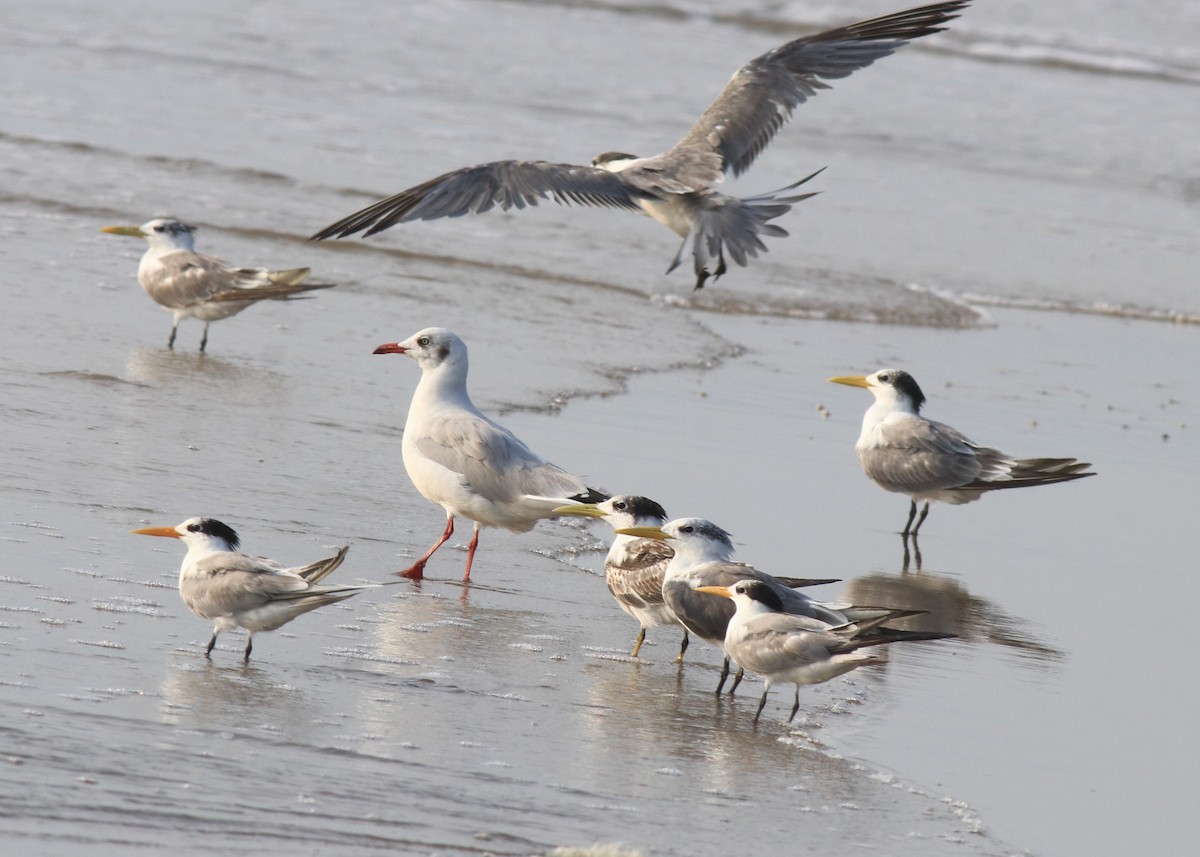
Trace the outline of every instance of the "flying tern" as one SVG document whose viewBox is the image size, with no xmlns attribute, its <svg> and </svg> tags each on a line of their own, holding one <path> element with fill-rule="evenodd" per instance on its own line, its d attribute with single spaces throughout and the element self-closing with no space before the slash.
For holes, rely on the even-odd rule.
<svg viewBox="0 0 1200 857">
<path fill-rule="evenodd" d="M 667 272 L 677 268 L 690 243 L 697 289 L 726 271 L 726 253 L 741 267 L 766 248 L 761 236 L 783 237 L 788 233 L 773 221 L 813 193 L 795 191 L 816 173 L 781 189 L 745 198 L 724 195 L 713 188 L 728 173 L 738 176 L 748 169 L 797 107 L 820 90 L 906 45 L 909 41 L 941 31 L 970 1 L 952 0 L 879 17 L 790 41 L 750 61 L 736 72 L 722 92 L 678 143 L 660 154 L 645 158 L 613 150 L 596 156 L 590 166 L 522 160 L 497 161 L 453 170 L 375 203 L 315 233 L 314 241 L 362 232 L 369 236 L 399 223 L 483 213 L 495 207 L 520 209 L 542 200 L 641 211 L 684 239 Z"/>
<path fill-rule="evenodd" d="M 202 618 L 214 620 L 213 634 L 205 650 L 206 657 L 210 657 L 220 631 L 242 627 L 250 634 L 244 652 L 244 660 L 250 660 L 254 632 L 275 630 L 303 613 L 350 597 L 372 585 L 321 586 L 320 582 L 342 564 L 350 547 L 344 547 L 334 556 L 302 567 L 286 568 L 272 560 L 239 552 L 240 538 L 231 527 L 213 518 L 192 517 L 178 525 L 132 530 L 137 534 L 181 539 L 188 548 L 180 569 L 178 588 L 183 601 L 191 611 Z"/>
<path fill-rule="evenodd" d="M 1017 459 L 996 449 L 978 445 L 950 426 L 924 417 L 919 413 L 926 399 L 914 378 L 902 369 L 882 369 L 869 376 L 842 376 L 830 378 L 831 382 L 868 389 L 876 400 L 866 412 L 856 447 L 865 474 L 885 490 L 909 495 L 912 503 L 902 536 L 916 535 L 929 512 L 932 500 L 958 505 L 974 501 L 987 491 L 1067 482 L 1096 474 L 1084 471 L 1092 465 L 1073 458 Z M 918 502 L 925 503 L 917 518 Z"/>
<path fill-rule="evenodd" d="M 149 245 L 139 264 L 138 279 L 143 288 L 154 301 L 173 313 L 174 321 L 167 347 L 173 349 L 180 320 L 191 317 L 205 322 L 199 351 L 206 351 L 209 323 L 235 315 L 258 301 L 267 300 L 288 300 L 303 292 L 331 287 L 336 284 L 305 282 L 311 268 L 272 271 L 260 268 L 240 268 L 230 265 L 217 257 L 196 253 L 194 249 L 195 227 L 170 218 L 158 218 L 139 226 L 108 226 L 101 229 L 105 233 L 145 238 Z"/>
<path fill-rule="evenodd" d="M 788 613 L 820 620 L 831 625 L 840 625 L 858 618 L 872 618 L 892 613 L 884 609 L 825 603 L 809 598 L 775 577 L 746 564 L 732 561 L 734 548 L 729 533 L 710 521 L 697 518 L 681 518 L 660 527 L 635 527 L 618 529 L 618 533 L 643 538 L 669 540 L 674 553 L 665 570 L 662 589 L 664 601 L 678 620 L 690 633 L 718 646 L 723 646 L 728 625 L 735 612 L 733 605 L 695 592 L 699 586 L 728 586 L 743 580 L 757 580 L 774 591 Z M 717 689 L 720 693 L 729 672 L 729 658 L 725 657 Z M 735 690 L 741 678 L 740 670 L 730 691 Z"/>
<path fill-rule="evenodd" d="M 556 516 L 555 508 L 568 504 L 605 500 L 607 495 L 585 485 L 583 480 L 540 458 L 512 433 L 482 413 L 473 404 L 467 391 L 468 353 L 466 344 L 453 332 L 440 328 L 425 328 L 404 341 L 379 345 L 374 354 L 404 354 L 415 360 L 423 372 L 413 395 L 403 433 L 402 451 L 405 468 L 414 486 L 425 498 L 444 509 L 448 518 L 442 535 L 424 555 L 399 575 L 421 580 L 426 562 L 452 535 L 456 515 L 475 521 L 463 581 L 468 581 L 482 526 L 502 527 L 515 532 L 529 532 L 539 520 Z"/>
<path fill-rule="evenodd" d="M 764 689 L 754 719 L 759 720 L 771 686 L 777 682 L 796 684 L 795 701 L 787 722 L 791 723 L 799 709 L 799 686 L 821 683 L 861 666 L 884 662 L 879 656 L 858 650 L 903 641 L 919 641 L 955 637 L 951 633 L 906 631 L 880 627 L 884 621 L 913 615 L 913 611 L 894 611 L 866 621 L 850 622 L 834 626 L 813 618 L 789 613 L 773 587 L 756 580 L 744 580 L 728 586 L 700 586 L 696 591 L 704 596 L 713 595 L 732 600 L 737 609 L 724 636 L 724 648 L 728 656 L 741 667 L 764 678 Z"/>
</svg>

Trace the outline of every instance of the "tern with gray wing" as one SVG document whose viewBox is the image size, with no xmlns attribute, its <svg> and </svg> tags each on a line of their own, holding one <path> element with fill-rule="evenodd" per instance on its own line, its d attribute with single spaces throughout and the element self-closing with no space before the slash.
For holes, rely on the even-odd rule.
<svg viewBox="0 0 1200 857">
<path fill-rule="evenodd" d="M 217 519 L 193 517 L 174 527 L 156 527 L 134 530 L 135 534 L 175 538 L 184 542 L 188 549 L 181 566 L 178 585 L 181 598 L 191 611 L 202 618 L 214 620 L 213 633 L 205 651 L 206 657 L 210 657 L 220 631 L 243 627 L 249 634 L 243 660 L 249 661 L 255 632 L 275 630 L 303 613 L 346 599 L 374 585 L 322 586 L 320 582 L 341 565 L 350 548 L 344 547 L 334 556 L 302 567 L 286 568 L 268 558 L 251 556 L 239 551 L 240 539 L 232 528 Z"/>
<path fill-rule="evenodd" d="M 734 549 L 729 533 L 710 521 L 697 518 L 682 518 L 660 527 L 635 527 L 618 529 L 618 533 L 643 538 L 669 540 L 674 553 L 664 573 L 662 597 L 679 622 L 691 633 L 717 646 L 723 646 L 728 624 L 735 612 L 732 604 L 695 592 L 699 586 L 728 586 L 743 580 L 757 580 L 775 592 L 788 613 L 817 619 L 831 625 L 843 624 L 854 619 L 868 619 L 893 613 L 885 609 L 816 601 L 792 588 L 782 580 L 746 564 L 732 561 Z M 730 659 L 726 656 L 717 688 L 719 694 L 728 675 Z M 740 669 L 730 692 L 735 691 L 743 675 Z"/>
<path fill-rule="evenodd" d="M 741 199 L 714 190 L 727 172 L 737 176 L 745 172 L 798 107 L 830 83 L 889 55 L 915 39 L 939 32 L 968 5 L 969 0 L 953 0 L 904 11 L 795 39 L 750 61 L 736 72 L 721 93 L 678 143 L 658 155 L 644 158 L 611 150 L 595 157 L 590 166 L 522 160 L 497 161 L 454 170 L 381 200 L 317 232 L 314 241 L 362 232 L 369 236 L 399 223 L 483 213 L 498 206 L 503 210 L 535 205 L 541 200 L 642 211 L 684 239 L 667 273 L 677 268 L 690 244 L 697 289 L 726 271 L 726 255 L 741 267 L 766 248 L 762 236 L 783 237 L 788 233 L 772 221 L 814 193 L 796 191 L 816 173 L 781 189 Z"/>
<path fill-rule="evenodd" d="M 304 268 L 275 271 L 259 268 L 237 268 L 216 257 L 197 253 L 194 249 L 195 227 L 172 218 L 157 218 L 139 226 L 109 226 L 100 230 L 106 233 L 143 238 L 150 244 L 139 264 L 138 279 L 143 288 L 154 301 L 173 313 L 174 321 L 167 347 L 173 349 L 180 320 L 191 317 L 205 322 L 199 351 L 205 352 L 210 322 L 227 318 L 262 300 L 289 300 L 304 292 L 333 287 L 332 283 L 305 282 L 312 269 Z"/>
<path fill-rule="evenodd" d="M 834 383 L 866 388 L 876 399 L 865 413 L 856 449 L 866 475 L 886 490 L 911 496 L 910 510 L 902 535 L 915 537 L 928 514 L 931 502 L 939 501 L 955 505 L 976 501 L 984 492 L 1070 481 L 1096 475 L 1086 470 L 1092 465 L 1073 458 L 1017 459 L 996 449 L 979 445 L 949 425 L 928 419 L 919 413 L 926 399 L 914 378 L 902 369 L 882 369 L 868 376 L 841 376 L 828 379 Z M 917 505 L 925 503 L 918 518 Z"/>
<path fill-rule="evenodd" d="M 640 630 L 631 656 L 636 658 L 644 641 L 647 629 L 662 624 L 683 626 L 664 600 L 663 584 L 667 566 L 675 552 L 669 543 L 658 538 L 642 538 L 626 534 L 622 530 L 633 527 L 660 527 L 666 523 L 667 517 L 663 507 L 648 498 L 628 494 L 615 496 L 601 503 L 573 504 L 554 510 L 559 514 L 598 518 L 611 525 L 616 532 L 605 562 L 605 577 L 610 593 L 625 612 L 639 621 Z M 837 579 L 775 578 L 788 589 L 839 582 Z M 681 663 L 689 643 L 688 631 L 684 626 L 684 634 L 676 663 Z"/>
<path fill-rule="evenodd" d="M 715 595 L 732 601 L 737 609 L 728 625 L 723 644 L 727 655 L 742 668 L 762 676 L 765 687 L 754 718 L 757 723 L 765 704 L 770 687 L 777 681 L 796 685 L 795 701 L 787 722 L 791 723 L 799 709 L 799 686 L 822 683 L 863 665 L 883 663 L 883 659 L 860 649 L 904 641 L 925 641 L 955 637 L 952 633 L 907 631 L 882 627 L 883 622 L 913 615 L 913 611 L 893 611 L 869 620 L 832 626 L 822 621 L 789 613 L 773 588 L 760 581 L 744 580 L 728 586 L 701 586 L 696 590 L 704 597 Z"/>
</svg>

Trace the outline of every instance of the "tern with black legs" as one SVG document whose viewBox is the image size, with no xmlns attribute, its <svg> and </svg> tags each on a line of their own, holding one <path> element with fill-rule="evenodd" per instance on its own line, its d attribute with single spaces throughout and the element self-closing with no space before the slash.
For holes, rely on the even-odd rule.
<svg viewBox="0 0 1200 857">
<path fill-rule="evenodd" d="M 138 279 L 148 296 L 173 314 L 174 320 L 167 347 L 173 349 L 179 323 L 186 318 L 195 318 L 205 323 L 199 351 L 206 351 L 209 323 L 235 315 L 255 303 L 265 300 L 290 300 L 304 292 L 333 287 L 332 283 L 305 282 L 312 270 L 307 268 L 273 271 L 261 268 L 237 268 L 214 256 L 196 253 L 194 249 L 195 227 L 172 218 L 158 218 L 139 226 L 108 226 L 100 230 L 106 233 L 143 238 L 150 244 L 139 264 Z"/>
<path fill-rule="evenodd" d="M 838 625 L 857 619 L 865 619 L 892 614 L 889 610 L 844 604 L 829 604 L 812 599 L 775 577 L 752 566 L 732 561 L 734 549 L 729 533 L 710 521 L 697 518 L 682 518 L 660 527 L 635 527 L 618 529 L 618 533 L 641 538 L 668 540 L 674 551 L 663 576 L 663 599 L 680 623 L 691 633 L 719 647 L 723 646 L 729 622 L 735 611 L 731 603 L 696 592 L 699 586 L 728 586 L 743 580 L 757 580 L 774 591 L 788 613 L 816 619 L 831 625 Z M 728 676 L 730 661 L 726 656 L 717 688 L 719 694 Z M 735 690 L 743 675 L 740 669 L 730 692 Z M 793 586 L 804 581 L 788 580 Z M 826 580 L 816 580 L 811 583 L 830 582 Z"/>
<path fill-rule="evenodd" d="M 175 538 L 184 542 L 188 549 L 180 569 L 178 585 L 181 598 L 191 611 L 202 618 L 214 620 L 213 634 L 205 650 L 206 657 L 210 656 L 220 632 L 237 627 L 245 629 L 249 636 L 244 652 L 245 662 L 250 658 L 254 633 L 275 630 L 303 613 L 346 599 L 375 585 L 322 586 L 320 582 L 341 565 L 350 548 L 344 547 L 334 556 L 302 567 L 286 568 L 268 558 L 251 556 L 239 551 L 240 539 L 232 527 L 212 518 L 193 517 L 174 527 L 156 527 L 133 530 L 135 534 Z"/>
<path fill-rule="evenodd" d="M 562 507 L 556 510 L 559 514 L 598 518 L 611 525 L 616 532 L 605 562 L 605 577 L 610 592 L 624 611 L 639 621 L 640 629 L 631 657 L 637 657 L 644 640 L 647 629 L 661 624 L 682 626 L 684 634 L 676 663 L 681 663 L 689 643 L 688 632 L 663 599 L 663 585 L 666 569 L 675 552 L 669 542 L 656 538 L 643 538 L 625 534 L 621 530 L 632 527 L 663 526 L 668 518 L 659 503 L 644 497 L 625 494 L 613 497 L 601 503 L 577 504 Z M 794 588 L 838 582 L 834 579 L 774 578 L 789 588 Z"/>
<path fill-rule="evenodd" d="M 915 632 L 881 627 L 884 622 L 912 615 L 914 611 L 892 611 L 868 620 L 832 626 L 819 620 L 788 613 L 774 588 L 756 580 L 744 580 L 729 586 L 701 586 L 696 590 L 701 597 L 718 596 L 732 601 L 736 608 L 724 638 L 724 648 L 728 656 L 741 667 L 764 678 L 764 690 L 753 720 L 757 722 L 765 705 L 770 687 L 776 683 L 790 683 L 796 686 L 795 700 L 788 721 L 792 722 L 799 709 L 799 686 L 822 683 L 864 665 L 882 663 L 884 658 L 860 649 L 904 641 L 912 642 L 950 638 L 955 634 L 936 632 Z"/>
<path fill-rule="evenodd" d="M 453 332 L 440 328 L 425 328 L 404 341 L 384 344 L 375 349 L 374 354 L 404 354 L 415 360 L 423 373 L 413 394 L 403 434 L 402 449 L 404 465 L 412 483 L 423 497 L 444 509 L 448 520 L 441 536 L 410 568 L 398 573 L 403 577 L 420 580 L 429 557 L 453 535 L 455 516 L 465 517 L 475 522 L 463 579 L 468 582 L 482 526 L 500 527 L 516 532 L 529 532 L 539 520 L 555 517 L 558 506 L 608 499 L 606 494 L 588 487 L 583 480 L 539 457 L 511 432 L 482 413 L 473 404 L 467 391 L 468 353 L 466 344 Z"/>
<path fill-rule="evenodd" d="M 1086 470 L 1092 465 L 1073 458 L 1046 458 L 1018 459 L 996 449 L 979 445 L 949 425 L 925 418 L 920 412 L 926 398 L 914 378 L 902 369 L 882 369 L 868 376 L 842 376 L 830 378 L 831 382 L 868 389 L 876 400 L 866 411 L 856 449 L 866 475 L 887 491 L 909 495 L 911 500 L 909 513 L 902 535 L 915 537 L 928 514 L 933 500 L 955 505 L 976 501 L 984 492 L 1065 482 L 1096 475 Z M 917 518 L 918 502 L 925 505 Z"/>
<path fill-rule="evenodd" d="M 771 222 L 814 193 L 796 191 L 817 173 L 777 190 L 744 198 L 719 193 L 714 187 L 730 172 L 736 177 L 747 170 L 797 108 L 830 83 L 889 55 L 915 39 L 939 32 L 968 5 L 969 0 L 953 0 L 895 13 L 795 39 L 752 60 L 737 71 L 722 92 L 678 143 L 658 155 L 644 158 L 621 152 L 607 152 L 594 157 L 590 166 L 522 160 L 497 161 L 453 170 L 375 203 L 317 232 L 314 241 L 362 232 L 369 236 L 399 223 L 484 213 L 498 206 L 503 210 L 537 205 L 540 200 L 641 211 L 684 239 L 667 273 L 678 267 L 690 243 L 697 289 L 726 271 L 726 255 L 740 266 L 767 249 L 762 236 L 783 237 L 788 232 Z"/>
</svg>

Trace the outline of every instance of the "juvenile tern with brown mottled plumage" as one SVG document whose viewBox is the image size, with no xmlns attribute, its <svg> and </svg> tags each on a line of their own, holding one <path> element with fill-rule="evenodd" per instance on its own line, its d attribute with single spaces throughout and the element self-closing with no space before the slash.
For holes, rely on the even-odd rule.
<svg viewBox="0 0 1200 857">
<path fill-rule="evenodd" d="M 631 657 L 637 658 L 649 628 L 661 625 L 683 626 L 663 600 L 662 585 L 665 570 L 674 552 L 667 543 L 656 539 L 639 538 L 617 532 L 605 559 L 604 572 L 608 590 L 622 610 L 639 622 L 639 631 Z M 634 495 L 619 495 L 597 504 L 576 504 L 563 506 L 555 510 L 558 514 L 598 518 L 611 525 L 614 530 L 638 526 L 661 526 L 668 520 L 662 506 L 650 499 Z M 682 662 L 689 643 L 688 631 L 683 627 L 683 636 L 676 662 Z"/>
<path fill-rule="evenodd" d="M 399 575 L 421 580 L 426 562 L 453 534 L 455 515 L 471 519 L 474 523 L 463 580 L 468 581 L 482 526 L 502 527 L 515 532 L 528 532 L 541 519 L 556 517 L 555 508 L 575 502 L 596 502 L 608 496 L 586 486 L 583 480 L 539 457 L 512 433 L 476 409 L 467 391 L 468 353 L 466 344 L 453 332 L 440 328 L 425 328 L 403 342 L 384 343 L 375 349 L 374 354 L 404 354 L 415 360 L 423 372 L 414 392 L 404 429 L 402 447 L 404 465 L 413 484 L 425 498 L 444 509 L 448 519 L 442 535 L 426 553 Z"/>
<path fill-rule="evenodd" d="M 133 530 L 138 534 L 180 539 L 188 548 L 180 569 L 178 586 L 181 597 L 191 611 L 202 618 L 214 620 L 213 634 L 205 650 L 206 657 L 210 656 L 220 631 L 242 626 L 249 634 L 243 660 L 250 660 L 254 632 L 275 630 L 303 613 L 346 599 L 374 585 L 321 586 L 320 582 L 342 564 L 350 547 L 344 547 L 334 556 L 302 567 L 286 568 L 272 560 L 239 552 L 240 538 L 230 526 L 211 518 L 193 517 L 174 527 L 156 527 Z"/>
<path fill-rule="evenodd" d="M 519 160 L 497 161 L 454 170 L 381 200 L 317 232 L 314 241 L 362 232 L 368 236 L 398 223 L 484 213 L 499 205 L 502 210 L 536 205 L 541 200 L 642 211 L 684 239 L 667 273 L 678 267 L 690 241 L 697 289 L 726 271 L 726 252 L 738 266 L 767 249 L 760 236 L 786 237 L 787 231 L 771 222 L 813 193 L 792 193 L 817 173 L 778 190 L 740 199 L 714 190 L 727 172 L 737 176 L 746 171 L 799 106 L 822 89 L 917 39 L 940 31 L 963 11 L 969 0 L 952 0 L 883 16 L 793 40 L 754 59 L 739 69 L 709 108 L 677 144 L 654 157 L 642 158 L 618 151 L 595 156 L 590 166 Z"/>
<path fill-rule="evenodd" d="M 312 270 L 308 268 L 273 271 L 261 268 L 240 268 L 232 266 L 217 257 L 196 253 L 194 249 L 195 227 L 171 218 L 158 218 L 139 226 L 110 226 L 102 228 L 103 233 L 145 238 L 150 245 L 139 263 L 138 278 L 143 288 L 154 301 L 173 313 L 174 321 L 167 347 L 173 349 L 180 320 L 190 317 L 205 322 L 199 351 L 205 352 L 210 322 L 227 318 L 262 300 L 290 300 L 302 292 L 333 287 L 332 283 L 304 282 Z"/>
<path fill-rule="evenodd" d="M 919 413 L 926 398 L 914 378 L 902 369 L 882 369 L 869 376 L 841 376 L 828 379 L 834 383 L 866 388 L 876 400 L 866 412 L 856 447 L 865 474 L 885 490 L 911 496 L 910 510 L 902 536 L 916 535 L 928 514 L 931 501 L 961 504 L 977 500 L 983 493 L 994 490 L 1052 484 L 1096 475 L 1085 470 L 1092 465 L 1073 458 L 1017 459 L 1001 451 L 976 444 L 951 426 L 925 418 Z M 925 503 L 920 516 L 916 519 L 918 502 Z"/>
</svg>

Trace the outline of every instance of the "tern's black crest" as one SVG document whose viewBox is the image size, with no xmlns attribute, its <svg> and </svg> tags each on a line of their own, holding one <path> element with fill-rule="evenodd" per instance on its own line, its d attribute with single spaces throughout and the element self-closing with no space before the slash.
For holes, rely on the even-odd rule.
<svg viewBox="0 0 1200 857">
<path fill-rule="evenodd" d="M 712 522 L 702 519 L 685 519 L 678 526 L 680 534 L 689 534 L 694 533 L 718 542 L 732 549 L 732 538 L 731 534 Z"/>
<path fill-rule="evenodd" d="M 634 495 L 621 495 L 614 498 L 612 502 L 614 509 L 627 512 L 637 520 L 654 520 L 661 524 L 667 520 L 666 512 L 660 504 L 648 498 Z"/>
<path fill-rule="evenodd" d="M 885 374 L 880 374 L 880 379 L 890 382 L 895 388 L 912 401 L 915 409 L 919 412 L 926 399 L 921 389 L 913 377 L 904 370 L 885 370 Z"/>
<path fill-rule="evenodd" d="M 182 222 L 172 218 L 161 218 L 162 222 L 156 224 L 153 228 L 154 232 L 169 234 L 175 236 L 183 233 L 192 234 L 196 233 L 196 227 Z"/>
<path fill-rule="evenodd" d="M 736 586 L 736 590 L 742 592 L 752 599 L 761 603 L 773 610 L 779 612 L 783 612 L 783 604 L 778 595 L 764 582 L 757 580 L 740 581 Z"/>
<path fill-rule="evenodd" d="M 240 547 L 240 539 L 237 533 L 229 526 L 220 521 L 210 518 L 204 518 L 197 523 L 189 525 L 188 530 L 194 532 L 199 532 L 222 539 L 235 551 Z"/>
</svg>

